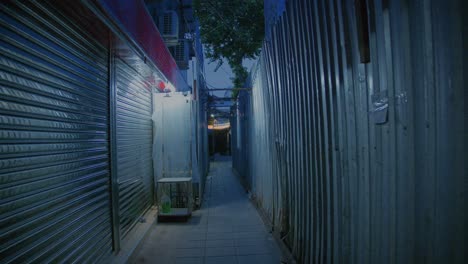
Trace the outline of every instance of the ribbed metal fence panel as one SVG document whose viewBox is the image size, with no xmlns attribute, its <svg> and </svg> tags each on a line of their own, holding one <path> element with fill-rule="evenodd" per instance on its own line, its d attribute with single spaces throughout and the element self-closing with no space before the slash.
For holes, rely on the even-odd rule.
<svg viewBox="0 0 468 264">
<path fill-rule="evenodd" d="M 265 0 L 264 3 L 264 15 L 266 28 L 265 37 L 266 40 L 270 40 L 271 36 L 271 29 L 285 10 L 286 2 L 286 0 Z"/>
<path fill-rule="evenodd" d="M 108 91 L 107 60 L 108 50 L 94 40 L 91 34 L 84 34 L 87 21 L 84 12 L 78 21 L 74 15 L 64 14 L 48 2 L 2 1 L 0 11 L 0 209 L 0 263 L 57 262 L 97 262 L 112 251 L 109 196 Z"/>
<path fill-rule="evenodd" d="M 462 36 L 462 25 L 466 24 L 461 1 L 448 1 L 441 3 L 422 1 L 331 1 L 321 0 L 309 1 L 289 0 L 283 15 L 267 26 L 268 35 L 257 65 L 251 74 L 252 93 L 243 91 L 239 94 L 238 115 L 232 118 L 233 148 L 233 168 L 248 179 L 253 196 L 299 263 L 466 263 L 466 218 L 465 214 L 466 184 L 466 135 L 464 131 L 466 63 L 463 59 L 465 40 Z M 360 34 L 368 29 L 369 42 Z M 361 20 L 365 16 L 368 20 L 368 26 Z M 365 60 L 368 47 L 370 61 Z"/>
<path fill-rule="evenodd" d="M 116 101 L 116 114 L 117 174 L 117 178 L 119 189 L 119 207 L 120 229 L 123 238 L 139 220 L 142 215 L 149 207 L 153 202 L 153 188 L 154 184 L 153 175 L 152 148 L 153 144 L 152 139 L 152 95 L 144 78 L 138 71 L 126 64 L 126 62 L 117 57 L 115 61 L 116 76 L 115 79 L 117 91 Z"/>
<path fill-rule="evenodd" d="M 206 182 L 206 178 L 208 174 L 210 161 L 209 161 L 208 138 L 208 129 L 207 114 L 205 110 L 208 105 L 200 99 L 197 103 L 198 116 L 197 121 L 197 132 L 198 138 L 197 142 L 198 150 L 198 160 L 200 179 L 200 185 L 198 193 L 201 199 L 203 194 L 204 194 Z M 200 84 L 199 87 L 205 87 L 204 84 Z M 198 98 L 200 98 L 200 94 L 199 92 Z M 200 88 L 198 91 L 201 92 Z"/>
<path fill-rule="evenodd" d="M 207 89 L 204 77 L 204 65 L 203 46 L 201 42 L 199 22 L 195 22 L 195 31 L 194 46 L 196 58 L 195 74 L 196 76 L 192 89 L 192 95 L 194 99 L 194 105 L 193 116 L 196 127 L 195 132 L 196 137 L 195 140 L 196 148 L 197 170 L 200 180 L 198 188 L 194 188 L 195 195 L 200 197 L 200 205 L 204 191 L 206 178 L 209 170 L 209 154 L 208 145 L 207 112 L 206 110 L 207 106 Z"/>
</svg>

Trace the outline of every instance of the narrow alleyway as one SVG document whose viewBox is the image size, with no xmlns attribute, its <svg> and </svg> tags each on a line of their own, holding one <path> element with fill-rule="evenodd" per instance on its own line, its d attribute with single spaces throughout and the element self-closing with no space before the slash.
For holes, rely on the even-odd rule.
<svg viewBox="0 0 468 264">
<path fill-rule="evenodd" d="M 196 264 L 200 263 L 245 264 L 253 263 L 258 264 L 267 264 L 280 263 L 281 253 L 273 237 L 267 231 L 259 215 L 231 170 L 230 158 L 218 157 L 211 165 L 211 169 L 207 181 L 203 205 L 201 209 L 194 212 L 190 220 L 186 223 L 159 223 L 153 226 L 148 235 L 132 259 L 132 263 L 158 263 L 165 264 L 178 263 Z"/>
</svg>

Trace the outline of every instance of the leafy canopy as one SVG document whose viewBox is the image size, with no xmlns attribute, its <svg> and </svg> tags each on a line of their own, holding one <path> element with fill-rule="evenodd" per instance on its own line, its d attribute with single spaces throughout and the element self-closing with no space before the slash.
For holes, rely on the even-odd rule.
<svg viewBox="0 0 468 264">
<path fill-rule="evenodd" d="M 217 62 L 219 67 L 223 63 L 222 58 L 226 58 L 235 76 L 233 80 L 235 87 L 242 87 L 247 77 L 247 71 L 242 65 L 243 59 L 253 59 L 259 54 L 264 35 L 263 0 L 194 0 L 195 14 L 199 19 L 201 27 L 201 37 L 205 47 L 205 55 L 212 62 Z"/>
</svg>

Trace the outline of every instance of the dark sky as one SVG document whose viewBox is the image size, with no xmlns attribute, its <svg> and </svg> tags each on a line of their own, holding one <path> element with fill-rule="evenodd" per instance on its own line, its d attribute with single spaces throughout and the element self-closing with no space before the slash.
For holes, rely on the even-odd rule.
<svg viewBox="0 0 468 264">
<path fill-rule="evenodd" d="M 233 85 L 231 80 L 229 79 L 233 77 L 233 74 L 227 62 L 224 62 L 222 66 L 215 72 L 214 70 L 218 64 L 216 62 L 212 63 L 208 63 L 208 60 L 205 60 L 205 73 L 207 82 L 209 87 L 220 88 L 231 88 Z M 244 66 L 250 71 L 251 68 L 255 61 L 253 60 L 244 60 Z M 229 98 L 231 92 L 226 93 L 225 91 L 217 91 L 212 94 L 221 97 L 228 96 Z M 187 78 L 189 85 L 192 81 L 192 71 L 190 68 L 188 72 L 188 78 Z"/>
</svg>

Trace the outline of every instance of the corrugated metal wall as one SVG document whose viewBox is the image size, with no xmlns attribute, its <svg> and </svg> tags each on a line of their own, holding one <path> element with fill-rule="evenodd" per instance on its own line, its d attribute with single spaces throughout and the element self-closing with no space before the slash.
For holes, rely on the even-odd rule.
<svg viewBox="0 0 468 264">
<path fill-rule="evenodd" d="M 192 160 L 196 159 L 196 166 L 193 167 L 193 173 L 198 174 L 199 184 L 197 189 L 195 185 L 194 191 L 195 197 L 199 197 L 198 204 L 200 205 L 202 201 L 202 197 L 204 192 L 206 179 L 209 169 L 209 163 L 208 138 L 207 120 L 206 103 L 205 103 L 198 99 L 199 100 L 194 100 L 193 106 L 195 134 L 195 141 L 196 146 L 194 150 L 195 154 Z M 200 98 L 199 93 L 195 98 Z M 201 92 L 198 88 L 196 92 Z"/>
<path fill-rule="evenodd" d="M 196 149 L 195 148 L 196 155 L 192 158 L 196 159 L 197 169 L 196 173 L 200 181 L 199 187 L 194 189 L 195 196 L 200 198 L 199 203 L 200 205 L 204 191 L 206 178 L 208 174 L 210 161 L 209 160 L 208 140 L 207 106 L 207 89 L 205 79 L 203 46 L 201 42 L 200 29 L 199 23 L 195 21 L 195 29 L 194 48 L 196 57 L 193 61 L 195 65 L 191 64 L 195 69 L 194 76 L 195 80 L 192 86 L 192 93 L 194 101 L 194 108 L 193 113 L 195 125 Z"/>
<path fill-rule="evenodd" d="M 239 171 L 245 166 L 251 181 L 252 194 L 300 263 L 466 263 L 466 156 L 465 109 L 466 49 L 466 44 L 462 38 L 462 26 L 466 24 L 461 1 L 355 1 L 364 5 L 363 9 L 355 8 L 354 1 L 325 0 L 308 1 L 290 0 L 276 25 L 268 29 L 270 37 L 265 41 L 258 67 L 252 75 L 253 89 L 250 100 L 240 99 L 250 104 L 236 117 L 248 132 L 248 136 L 256 144 L 243 144 L 234 155 L 249 156 L 249 163 L 236 162 L 232 165 Z M 233 138 L 239 136 L 233 126 Z"/>
<path fill-rule="evenodd" d="M 250 147 L 250 138 L 247 133 L 249 133 L 250 118 L 253 118 L 249 115 L 245 113 L 251 113 L 251 99 L 248 93 L 239 93 L 237 102 L 231 107 L 231 115 L 230 120 L 231 130 L 231 134 L 234 135 L 231 139 L 231 150 L 233 169 L 244 180 L 246 185 L 251 185 L 252 183 L 251 175 L 249 170 L 250 154 L 252 153 L 244 151 Z"/>
<path fill-rule="evenodd" d="M 133 68 L 117 57 L 115 61 L 116 77 L 115 79 L 117 92 L 116 101 L 116 128 L 117 160 L 117 176 L 119 196 L 119 218 L 122 238 L 127 234 L 153 202 L 154 197 L 153 188 L 154 187 L 152 153 L 153 138 L 152 122 L 151 118 L 153 113 L 152 98 L 151 90 L 145 82 L 145 79 L 138 70 Z"/>
<path fill-rule="evenodd" d="M 107 47 L 96 41 L 91 33 L 86 34 L 87 13 L 82 10 L 79 21 L 73 13 L 63 14 L 48 2 L 2 1 L 0 15 L 0 217 L 0 263 L 51 262 L 95 262 L 105 255 L 109 255 L 112 249 L 109 199 L 108 82 L 107 68 L 108 58 Z M 98 30 L 102 25 L 94 23 L 94 31 Z"/>
<path fill-rule="evenodd" d="M 159 71 L 145 61 L 138 48 L 127 39 L 124 33 L 114 26 L 95 2 L 63 2 L 59 1 L 37 2 L 6 1 L 1 3 L 0 20 L 0 151 L 0 262 L 81 262 L 85 263 L 102 262 L 114 251 L 120 250 L 120 244 L 129 240 L 129 235 L 145 212 L 154 202 L 154 187 L 152 157 L 152 81 L 160 75 Z"/>
</svg>

